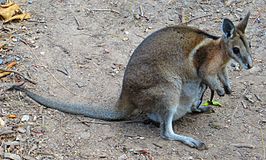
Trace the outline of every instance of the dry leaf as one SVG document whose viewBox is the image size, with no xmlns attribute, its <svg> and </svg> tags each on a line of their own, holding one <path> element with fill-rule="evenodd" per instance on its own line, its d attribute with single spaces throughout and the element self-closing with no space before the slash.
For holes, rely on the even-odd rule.
<svg viewBox="0 0 266 160">
<path fill-rule="evenodd" d="M 0 70 L 0 78 L 2 78 L 12 73 L 12 72 L 5 71 L 1 69 Z"/>
<path fill-rule="evenodd" d="M 18 117 L 14 114 L 10 114 L 9 113 L 8 118 L 14 119 Z"/>
<path fill-rule="evenodd" d="M 30 18 L 30 14 L 26 13 L 22 13 L 22 11 L 19 5 L 18 5 L 13 2 L 10 2 L 4 5 L 0 5 L 0 15 L 4 21 L 4 23 L 17 19 L 21 20 L 25 19 L 29 19 Z"/>
<path fill-rule="evenodd" d="M 14 67 L 17 63 L 18 62 L 14 61 L 12 62 L 7 65 L 7 69 L 10 69 Z"/>
<path fill-rule="evenodd" d="M 13 20 L 17 19 L 21 20 L 21 21 L 25 19 L 29 19 L 30 18 L 30 14 L 28 13 L 24 13 L 22 14 L 16 15 L 4 21 L 4 23 L 6 23 Z"/>
</svg>

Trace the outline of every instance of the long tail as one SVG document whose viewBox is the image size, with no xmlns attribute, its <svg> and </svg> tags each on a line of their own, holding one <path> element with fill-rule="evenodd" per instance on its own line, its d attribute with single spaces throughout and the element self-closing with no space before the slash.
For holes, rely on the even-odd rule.
<svg viewBox="0 0 266 160">
<path fill-rule="evenodd" d="M 51 100 L 53 99 L 43 97 L 32 92 L 20 86 L 13 86 L 7 90 L 9 91 L 14 90 L 23 92 L 29 97 L 33 100 L 40 104 L 49 108 L 55 109 L 64 112 L 72 114 L 81 115 L 92 118 L 110 121 L 114 121 L 123 120 L 127 117 L 127 113 L 125 112 L 116 111 L 98 107 L 96 106 L 91 106 L 83 104 L 73 104 L 56 100 Z"/>
</svg>

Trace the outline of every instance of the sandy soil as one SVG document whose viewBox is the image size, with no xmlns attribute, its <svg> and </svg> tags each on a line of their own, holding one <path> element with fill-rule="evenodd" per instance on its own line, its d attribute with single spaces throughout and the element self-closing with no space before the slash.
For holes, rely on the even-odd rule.
<svg viewBox="0 0 266 160">
<path fill-rule="evenodd" d="M 15 58 L 19 62 L 15 69 L 39 83 L 35 86 L 28 84 L 26 86 L 45 96 L 49 96 L 71 102 L 94 103 L 112 107 L 120 92 L 124 69 L 133 51 L 144 38 L 151 33 L 163 27 L 181 23 L 182 15 L 184 20 L 190 20 L 188 25 L 198 27 L 215 35 L 221 35 L 220 26 L 223 18 L 227 17 L 236 22 L 249 11 L 251 11 L 251 18 L 247 30 L 247 34 L 251 42 L 254 61 L 254 67 L 247 71 L 240 71 L 235 68 L 230 68 L 230 74 L 233 92 L 231 96 L 216 97 L 224 106 L 215 108 L 215 113 L 207 114 L 188 115 L 176 122 L 174 126 L 177 133 L 191 136 L 202 140 L 209 146 L 208 150 L 200 151 L 186 146 L 178 142 L 165 141 L 159 137 L 159 129 L 155 124 L 115 122 L 110 123 L 67 114 L 54 110 L 44 108 L 17 92 L 4 92 L 3 88 L 0 88 L 0 116 L 6 123 L 4 128 L 13 132 L 5 133 L 0 127 L 0 159 L 4 159 L 10 153 L 18 156 L 23 159 L 156 159 L 205 160 L 217 159 L 226 160 L 265 160 L 266 136 L 266 67 L 265 63 L 266 59 L 266 18 L 266 2 L 262 0 L 252 1 L 226 1 L 190 0 L 182 2 L 171 0 L 148 0 L 144 1 L 126 0 L 122 1 L 110 0 L 99 1 L 95 0 L 84 1 L 80 0 L 63 0 L 35 1 L 31 4 L 17 0 L 24 10 L 30 12 L 33 16 L 30 20 L 17 23 L 2 24 L 1 34 L 6 35 L 13 35 L 17 40 L 12 39 L 5 42 L 12 45 L 11 50 L 0 52 L 1 59 Z M 10 75 L 5 81 L 16 78 Z M 9 118 L 10 114 L 15 114 L 16 118 Z M 210 94 L 206 94 L 204 99 L 208 99 Z M 31 46 L 26 46 L 25 42 Z"/>
</svg>

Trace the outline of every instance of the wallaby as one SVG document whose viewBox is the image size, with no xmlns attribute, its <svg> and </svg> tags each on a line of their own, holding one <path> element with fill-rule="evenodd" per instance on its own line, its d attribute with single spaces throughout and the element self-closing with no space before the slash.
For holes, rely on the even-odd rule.
<svg viewBox="0 0 266 160">
<path fill-rule="evenodd" d="M 73 114 L 78 114 L 98 119 L 107 120 L 121 120 L 129 117 L 137 110 L 147 113 L 148 117 L 152 120 L 160 123 L 160 134 L 162 138 L 179 141 L 189 146 L 199 149 L 206 149 L 206 145 L 202 142 L 186 136 L 176 134 L 173 129 L 172 122 L 180 118 L 190 112 L 203 112 L 207 109 L 200 106 L 202 97 L 207 87 L 216 92 L 221 96 L 231 92 L 226 67 L 230 59 L 237 61 L 243 68 L 248 69 L 252 67 L 252 61 L 250 49 L 245 33 L 250 13 L 248 13 L 244 19 L 236 26 L 228 19 L 224 19 L 222 25 L 223 35 L 220 37 L 214 36 L 193 27 L 179 25 L 164 28 L 157 31 L 148 36 L 135 50 L 130 59 L 125 70 L 121 94 L 116 104 L 114 109 L 110 110 L 100 107 L 78 104 L 71 104 L 54 100 L 40 96 L 24 88 L 16 86 L 11 89 L 24 91 L 28 96 L 39 104 L 65 112 Z M 223 87 L 219 84 L 221 80 Z"/>
</svg>

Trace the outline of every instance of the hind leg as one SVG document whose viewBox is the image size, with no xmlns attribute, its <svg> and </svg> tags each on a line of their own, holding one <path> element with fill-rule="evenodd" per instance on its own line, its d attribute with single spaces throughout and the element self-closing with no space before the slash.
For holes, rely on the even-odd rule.
<svg viewBox="0 0 266 160">
<path fill-rule="evenodd" d="M 174 133 L 173 128 L 172 122 L 173 120 L 174 115 L 176 111 L 176 108 L 173 109 L 169 110 L 168 110 L 166 114 L 163 116 L 162 117 L 160 125 L 162 126 L 160 126 L 161 134 L 160 132 L 161 137 L 165 139 L 178 141 L 183 143 L 193 148 L 195 148 L 201 150 L 205 149 L 207 148 L 205 144 L 202 142 L 194 139 L 190 137 L 185 136 Z"/>
</svg>

